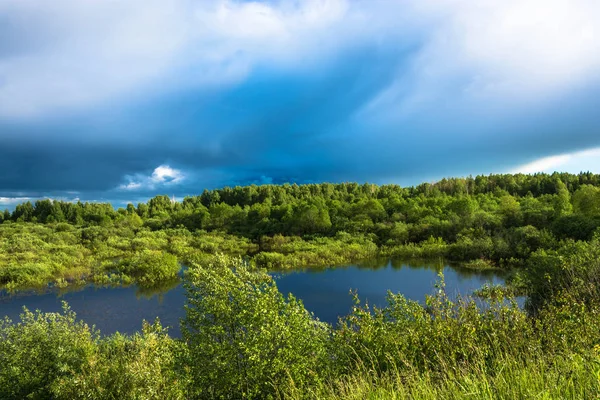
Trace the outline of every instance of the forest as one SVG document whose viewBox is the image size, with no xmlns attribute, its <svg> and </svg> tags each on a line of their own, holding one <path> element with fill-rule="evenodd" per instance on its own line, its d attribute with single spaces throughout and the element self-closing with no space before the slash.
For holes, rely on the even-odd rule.
<svg viewBox="0 0 600 400">
<path fill-rule="evenodd" d="M 117 211 L 109 204 L 64 202 L 45 200 L 20 205 L 2 214 L 0 228 L 0 286 L 9 291 L 22 288 L 87 284 L 137 285 L 150 287 L 180 276 L 182 267 L 187 299 L 181 339 L 172 338 L 159 321 L 145 322 L 138 334 L 106 336 L 78 319 L 65 303 L 62 314 L 24 310 L 19 321 L 0 320 L 0 399 L 204 399 L 221 398 L 360 399 L 369 398 L 414 399 L 465 398 L 488 399 L 592 399 L 600 395 L 600 174 L 557 174 L 495 175 L 452 179 L 406 188 L 395 185 L 352 184 L 271 185 L 224 188 L 174 202 L 164 195 Z M 401 294 L 389 293 L 386 307 L 371 307 L 355 295 L 353 310 L 333 325 L 317 320 L 296 297 L 282 295 L 268 271 L 313 266 L 333 266 L 378 255 L 390 257 L 441 258 L 460 261 L 473 268 L 500 268 L 513 271 L 510 290 L 490 286 L 479 291 L 484 296 L 453 299 L 446 294 L 443 275 L 424 303 L 408 300 Z M 517 292 L 528 297 L 524 307 L 519 307 L 513 295 Z"/>
</svg>

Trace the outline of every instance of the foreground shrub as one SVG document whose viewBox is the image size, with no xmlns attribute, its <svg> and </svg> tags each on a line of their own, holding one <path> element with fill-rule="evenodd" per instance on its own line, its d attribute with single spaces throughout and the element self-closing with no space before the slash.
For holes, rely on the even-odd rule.
<svg viewBox="0 0 600 400">
<path fill-rule="evenodd" d="M 18 324 L 7 320 L 0 322 L 0 400 L 43 399 L 124 399 L 185 399 L 186 376 L 176 363 L 177 359 L 183 359 L 181 343 L 170 338 L 158 322 L 153 325 L 145 324 L 141 332 L 130 337 L 116 334 L 107 338 L 100 338 L 99 334 L 84 323 L 76 320 L 76 316 L 65 304 L 63 313 L 47 313 L 24 311 Z"/>
<path fill-rule="evenodd" d="M 297 299 L 290 295 L 286 298 L 279 292 L 273 279 L 266 272 L 252 272 L 241 259 L 219 255 L 214 258 L 210 264 L 204 267 L 194 266 L 189 269 L 186 286 L 188 297 L 185 319 L 183 323 L 183 335 L 189 349 L 189 365 L 192 377 L 194 394 L 203 398 L 261 398 L 290 386 L 305 387 L 318 381 L 326 363 L 326 342 L 329 333 L 328 326 L 314 319 Z"/>
<path fill-rule="evenodd" d="M 154 400 L 176 400 L 185 398 L 186 381 L 177 366 L 177 358 L 183 350 L 178 342 L 172 339 L 157 321 L 153 326 L 145 322 L 141 332 L 131 336 L 116 334 L 98 342 L 94 353 L 77 372 L 60 378 L 54 386 L 54 398 L 67 400 L 86 399 Z"/>
<path fill-rule="evenodd" d="M 368 368 L 359 367 L 350 375 L 342 376 L 312 391 L 293 392 L 287 397 L 293 399 L 344 400 L 382 399 L 389 400 L 413 400 L 466 399 L 486 400 L 509 399 L 597 399 L 600 395 L 600 355 L 591 362 L 578 356 L 560 357 L 550 360 L 542 355 L 523 362 L 511 358 L 503 358 L 492 375 L 477 366 L 466 369 L 450 370 L 443 379 L 436 375 L 411 372 L 407 373 L 389 373 L 375 376 Z"/>
<path fill-rule="evenodd" d="M 0 398 L 4 400 L 20 400 L 28 398 L 37 399 L 45 399 L 52 398 L 52 389 L 59 380 L 80 373 L 82 368 L 88 361 L 95 351 L 94 341 L 97 335 L 85 323 L 76 321 L 75 314 L 65 305 L 63 314 L 32 312 L 24 310 L 19 323 L 12 324 L 9 320 L 0 321 Z"/>
</svg>

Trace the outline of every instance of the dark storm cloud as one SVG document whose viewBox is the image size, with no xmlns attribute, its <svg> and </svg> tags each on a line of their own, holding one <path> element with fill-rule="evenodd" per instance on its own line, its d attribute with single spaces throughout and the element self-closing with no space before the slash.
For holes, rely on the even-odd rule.
<svg viewBox="0 0 600 400">
<path fill-rule="evenodd" d="M 160 193 L 196 194 L 206 187 L 254 183 L 310 182 L 351 180 L 413 184 L 436 177 L 494 171 L 497 165 L 510 164 L 557 151 L 574 150 L 600 144 L 597 128 L 600 124 L 593 105 L 594 94 L 575 94 L 569 98 L 570 107 L 565 107 L 562 100 L 528 112 L 485 116 L 486 104 L 433 108 L 390 122 L 382 123 L 360 112 L 394 77 L 404 59 L 398 55 L 389 55 L 377 48 L 364 48 L 321 70 L 315 77 L 278 74 L 265 69 L 245 82 L 226 91 L 202 96 L 187 93 L 167 100 L 155 99 L 136 109 L 136 113 L 115 119 L 94 118 L 96 125 L 74 124 L 60 134 L 31 136 L 29 132 L 13 132 L 0 149 L 0 183 L 4 196 L 19 193 L 39 194 L 75 191 L 93 197 L 129 198 Z M 133 191 L 118 188 L 122 185 L 148 177 L 158 165 L 167 165 L 182 170 L 186 178 L 176 185 L 141 185 Z M 81 129 L 98 133 L 91 138 L 76 136 Z M 466 101 L 457 96 L 456 103 Z"/>
<path fill-rule="evenodd" d="M 141 143 L 137 144 L 113 142 L 82 143 L 72 140 L 41 139 L 36 141 L 15 139 L 5 140 L 0 150 L 0 180 L 1 194 L 8 195 L 12 192 L 18 193 L 71 192 L 91 192 L 98 193 L 112 190 L 122 183 L 124 175 L 132 175 L 136 173 L 151 173 L 155 167 L 175 157 L 184 165 L 193 165 L 198 168 L 225 164 L 225 159 L 220 155 L 198 148 L 171 148 L 167 145 L 149 144 Z"/>
</svg>

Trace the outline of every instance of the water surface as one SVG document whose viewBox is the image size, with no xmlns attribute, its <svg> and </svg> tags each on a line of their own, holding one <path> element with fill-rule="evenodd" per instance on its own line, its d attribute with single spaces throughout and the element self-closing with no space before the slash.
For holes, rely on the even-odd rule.
<svg viewBox="0 0 600 400">
<path fill-rule="evenodd" d="M 499 271 L 476 271 L 440 263 L 420 263 L 384 260 L 371 260 L 367 262 L 329 269 L 312 269 L 283 273 L 274 273 L 278 287 L 283 294 L 291 293 L 303 300 L 306 307 L 322 320 L 335 323 L 338 317 L 348 313 L 352 305 L 350 290 L 357 290 L 360 298 L 368 301 L 370 305 L 384 306 L 387 291 L 398 292 L 413 300 L 424 301 L 426 294 L 432 294 L 440 271 L 444 274 L 447 292 L 452 296 L 459 294 L 466 295 L 486 283 L 503 284 L 505 279 Z M 130 333 L 140 330 L 143 319 L 153 321 L 157 316 L 164 326 L 169 326 L 172 336 L 180 336 L 179 321 L 184 315 L 185 293 L 183 286 L 177 282 L 152 292 L 135 287 L 96 287 L 92 285 L 62 293 L 56 291 L 45 293 L 26 292 L 15 295 L 0 292 L 0 317 L 7 316 L 16 322 L 24 306 L 31 310 L 50 312 L 61 311 L 61 301 L 67 301 L 79 318 L 96 327 L 104 334 L 110 334 L 115 332 Z"/>
</svg>

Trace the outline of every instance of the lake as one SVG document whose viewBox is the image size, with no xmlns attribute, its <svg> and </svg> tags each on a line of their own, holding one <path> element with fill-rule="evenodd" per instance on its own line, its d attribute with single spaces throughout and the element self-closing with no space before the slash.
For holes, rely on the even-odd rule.
<svg viewBox="0 0 600 400">
<path fill-rule="evenodd" d="M 309 269 L 298 271 L 273 273 L 280 291 L 285 294 L 290 293 L 303 300 L 305 306 L 321 320 L 335 323 L 338 317 L 348 313 L 352 305 L 350 290 L 357 290 L 361 300 L 368 300 L 370 305 L 384 306 L 387 291 L 398 292 L 413 300 L 423 301 L 426 294 L 433 294 L 440 270 L 444 273 L 447 292 L 452 296 L 469 294 L 486 283 L 504 284 L 502 271 L 484 271 L 472 270 L 439 262 L 419 263 L 396 260 L 370 260 L 366 262 L 328 269 Z M 152 321 L 158 316 L 164 326 L 169 326 L 171 335 L 176 337 L 180 336 L 179 321 L 184 315 L 185 291 L 178 281 L 156 291 L 145 291 L 136 287 L 96 287 L 92 285 L 64 292 L 54 291 L 45 293 L 23 292 L 13 295 L 0 291 L 0 317 L 7 316 L 16 322 L 24 306 L 31 310 L 38 309 L 45 312 L 55 312 L 61 310 L 61 301 L 67 301 L 79 318 L 96 327 L 104 334 L 110 334 L 115 332 L 132 333 L 140 330 L 143 319 Z"/>
</svg>

